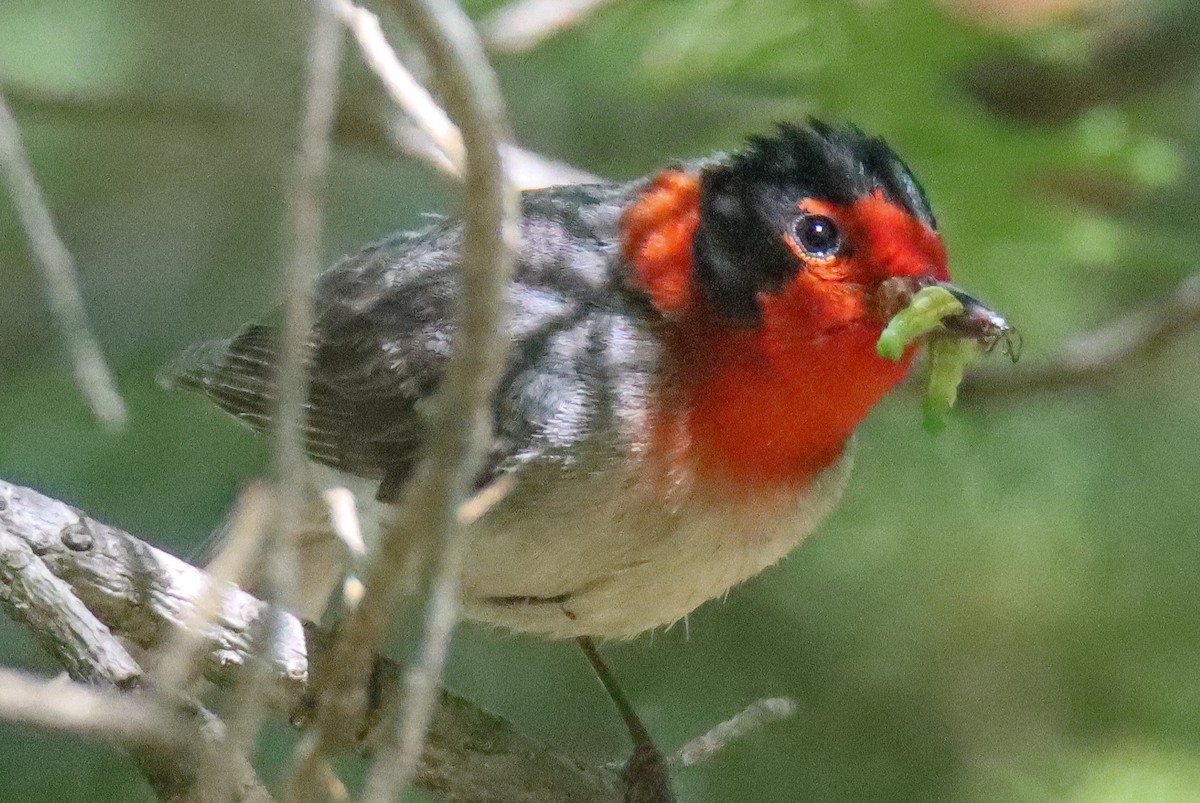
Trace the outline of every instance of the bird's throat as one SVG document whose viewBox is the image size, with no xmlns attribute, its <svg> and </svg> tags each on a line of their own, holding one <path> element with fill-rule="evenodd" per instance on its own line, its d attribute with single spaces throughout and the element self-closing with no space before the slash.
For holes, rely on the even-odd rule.
<svg viewBox="0 0 1200 803">
<path fill-rule="evenodd" d="M 803 489 L 841 455 L 850 436 L 869 411 L 906 373 L 913 354 L 895 364 L 876 355 L 875 344 L 882 328 L 860 319 L 825 330 L 822 319 L 786 298 L 766 299 L 767 314 L 759 327 L 731 325 L 708 308 L 694 281 L 693 241 L 699 220 L 699 182 L 696 174 L 669 170 L 656 177 L 622 219 L 623 251 L 634 281 L 663 315 L 664 370 L 651 417 L 647 439 L 655 476 L 662 480 L 749 494 L 786 488 Z"/>
<path fill-rule="evenodd" d="M 701 487 L 752 494 L 784 488 L 803 489 L 841 455 L 853 431 L 875 405 L 906 373 L 912 354 L 896 364 L 875 355 L 876 332 L 867 326 L 848 328 L 830 337 L 781 349 L 765 331 L 723 330 L 719 323 L 696 321 L 676 328 L 666 339 L 666 374 L 656 403 L 650 453 L 663 456 L 672 467 L 686 466 L 690 481 Z"/>
</svg>

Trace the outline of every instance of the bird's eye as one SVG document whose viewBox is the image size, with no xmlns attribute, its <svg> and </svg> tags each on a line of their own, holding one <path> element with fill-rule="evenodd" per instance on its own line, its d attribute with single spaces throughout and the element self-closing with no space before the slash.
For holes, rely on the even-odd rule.
<svg viewBox="0 0 1200 803">
<path fill-rule="evenodd" d="M 836 223 L 830 217 L 809 213 L 798 218 L 794 224 L 794 238 L 806 255 L 816 258 L 828 258 L 837 254 L 842 244 L 842 238 Z"/>
</svg>

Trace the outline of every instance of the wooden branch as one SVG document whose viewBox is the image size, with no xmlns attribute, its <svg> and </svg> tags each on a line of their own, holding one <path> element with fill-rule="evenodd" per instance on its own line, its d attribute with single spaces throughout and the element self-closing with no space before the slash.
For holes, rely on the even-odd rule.
<svg viewBox="0 0 1200 803">
<path fill-rule="evenodd" d="M 194 607 L 203 600 L 210 581 L 206 573 L 120 530 L 103 524 L 52 498 L 0 480 L 0 538 L 18 539 L 57 580 L 54 604 L 63 608 L 75 596 L 111 632 L 146 649 L 159 648 L 190 622 L 200 621 Z M 417 782 L 451 801 L 495 801 L 499 803 L 555 803 L 566 800 L 588 803 L 619 803 L 623 795 L 619 771 L 608 767 L 588 767 L 517 732 L 509 723 L 459 696 L 442 691 L 418 771 Z M 272 680 L 268 702 L 303 727 L 312 713 L 311 684 L 331 671 L 333 635 L 279 612 L 284 626 L 267 656 Z M 217 616 L 203 635 L 202 670 L 205 677 L 219 686 L 230 687 L 242 674 L 251 655 L 256 624 L 272 613 L 268 605 L 235 587 L 224 584 Z M 381 737 L 378 726 L 386 712 L 397 709 L 402 668 L 386 658 L 374 659 L 372 706 L 364 720 L 347 726 L 364 734 L 358 749 L 370 756 Z"/>
<path fill-rule="evenodd" d="M 1200 327 L 1200 271 L 1183 279 L 1167 297 L 1096 329 L 1070 337 L 1056 356 L 1020 371 L 1010 368 L 981 370 L 968 374 L 959 391 L 960 401 L 968 403 L 985 403 L 1022 397 L 1030 393 L 1060 391 L 1096 385 L 1108 380 L 1125 370 L 1155 357 L 1171 344 Z"/>
<path fill-rule="evenodd" d="M 98 343 L 90 329 L 72 256 L 57 231 L 49 208 L 42 194 L 23 144 L 17 124 L 2 93 L 0 93 L 0 174 L 8 183 L 12 201 L 36 262 L 42 274 L 44 288 L 51 310 L 69 354 L 79 390 L 95 416 L 110 428 L 119 428 L 126 420 L 126 408 Z"/>
<path fill-rule="evenodd" d="M 512 139 L 499 83 L 471 21 L 454 0 L 391 0 L 391 4 L 424 54 L 448 113 L 459 125 L 465 152 L 462 193 L 463 229 L 460 272 L 462 293 L 455 310 L 458 326 L 434 406 L 421 466 L 404 492 L 405 516 L 385 529 L 366 580 L 364 597 L 347 622 L 347 631 L 359 624 L 366 630 L 390 621 L 414 554 L 410 547 L 416 532 L 430 549 L 427 589 L 422 644 L 405 678 L 405 700 L 396 720 L 394 739 L 367 779 L 365 800 L 381 803 L 399 798 L 415 775 L 435 709 L 443 672 L 460 606 L 459 587 L 469 536 L 456 511 L 469 496 L 492 438 L 491 404 L 511 348 L 504 324 L 509 285 L 520 243 L 520 193 L 505 168 L 504 149 Z M 378 645 L 385 631 L 378 628 L 369 644 Z"/>
<path fill-rule="evenodd" d="M 0 587 L 4 603 L 11 617 L 27 626 L 43 645 L 74 679 L 101 687 L 132 688 L 142 677 L 142 669 L 112 634 L 74 595 L 69 586 L 53 574 L 35 554 L 35 547 L 10 532 L 0 530 Z M 59 538 L 66 548 L 86 544 L 89 537 L 76 523 L 68 523 L 60 530 Z"/>
<path fill-rule="evenodd" d="M 602 7 L 610 4 L 614 0 L 519 0 L 493 12 L 480 23 L 488 46 L 497 52 L 518 53 L 526 52 L 566 29 L 579 25 Z"/>
<path fill-rule="evenodd" d="M 120 93 L 76 92 L 5 82 L 4 87 L 14 108 L 46 118 L 84 125 L 159 126 L 177 129 L 188 136 L 212 136 L 234 138 L 247 145 L 278 140 L 277 123 L 220 105 L 195 101 L 180 103 Z M 415 157 L 457 180 L 461 178 L 460 166 L 450 163 L 424 127 L 406 122 L 395 122 L 386 115 L 341 108 L 335 121 L 334 142 L 339 147 L 377 155 L 394 156 L 400 153 Z M 510 144 L 506 148 L 507 165 L 521 189 L 600 181 L 598 177 L 573 166 Z M 366 52 L 367 63 L 379 75 L 393 102 L 404 97 L 388 84 L 388 77 L 373 63 L 378 53 Z M 360 48 L 374 47 L 372 40 L 364 44 L 358 40 Z M 356 6 L 355 14 L 369 14 Z M 357 38 L 360 28 L 351 27 Z"/>
<path fill-rule="evenodd" d="M 75 588 L 50 567 L 54 555 L 86 555 L 96 546 L 95 531 L 83 515 L 56 501 L 53 507 L 33 505 L 18 489 L 0 481 L 0 601 L 14 619 L 27 625 L 77 682 L 60 689 L 7 676 L 0 713 L 36 724 L 87 733 L 101 730 L 126 748 L 162 799 L 207 803 L 267 803 L 271 800 L 245 757 L 230 749 L 219 721 L 199 705 L 186 700 L 168 707 L 162 698 L 141 690 L 142 669 L 96 612 L 88 608 Z M 220 789 L 206 795 L 201 783 L 201 771 L 212 766 L 221 766 L 224 780 Z M 135 691 L 139 696 L 116 700 L 100 692 Z M 141 716 L 121 711 L 139 703 Z"/>
</svg>

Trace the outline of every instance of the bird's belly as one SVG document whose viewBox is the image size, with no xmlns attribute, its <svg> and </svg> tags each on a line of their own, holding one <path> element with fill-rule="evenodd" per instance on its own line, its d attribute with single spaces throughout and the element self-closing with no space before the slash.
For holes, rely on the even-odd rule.
<svg viewBox="0 0 1200 803">
<path fill-rule="evenodd" d="M 464 614 L 471 619 L 550 637 L 588 636 L 622 638 L 678 621 L 699 606 L 779 561 L 821 522 L 834 507 L 844 489 L 852 458 L 847 453 L 803 490 L 782 489 L 761 493 L 744 501 L 716 503 L 687 498 L 673 505 L 646 493 L 635 483 L 602 474 L 572 480 L 477 523 L 463 578 Z"/>
</svg>

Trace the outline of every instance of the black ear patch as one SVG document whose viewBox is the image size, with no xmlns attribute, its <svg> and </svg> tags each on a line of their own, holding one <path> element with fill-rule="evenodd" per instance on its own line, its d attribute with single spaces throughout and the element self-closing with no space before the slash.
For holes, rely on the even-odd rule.
<svg viewBox="0 0 1200 803">
<path fill-rule="evenodd" d="M 700 221 L 695 237 L 693 254 L 697 283 L 706 300 L 721 318 L 732 324 L 745 327 L 756 327 L 761 323 L 762 311 L 758 298 L 758 293 L 779 291 L 799 268 L 795 258 L 785 246 L 772 218 L 761 207 L 761 199 L 751 196 L 752 188 L 741 182 L 729 167 L 712 167 L 703 171 L 701 178 Z"/>
</svg>

